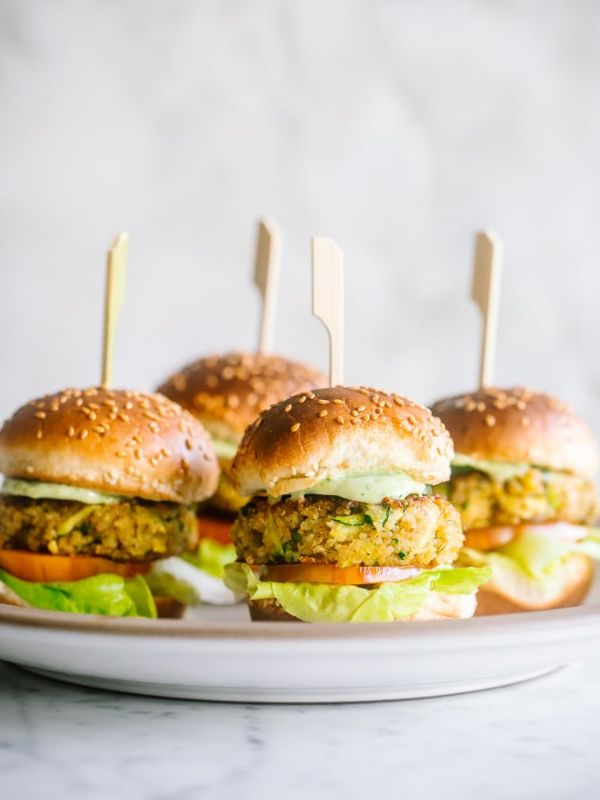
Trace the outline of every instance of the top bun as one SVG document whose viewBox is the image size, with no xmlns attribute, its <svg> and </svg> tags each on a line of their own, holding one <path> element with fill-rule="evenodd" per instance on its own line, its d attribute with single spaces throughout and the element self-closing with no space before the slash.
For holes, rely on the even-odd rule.
<svg viewBox="0 0 600 800">
<path fill-rule="evenodd" d="M 260 491 L 276 496 L 306 489 L 323 479 L 339 477 L 344 474 L 389 473 L 404 471 L 417 480 L 433 484 L 448 480 L 453 452 L 452 442 L 442 423 L 427 409 L 401 396 L 372 389 L 337 386 L 296 395 L 263 412 L 243 437 L 232 466 L 231 477 L 242 495 L 249 496 Z"/>
<path fill-rule="evenodd" d="M 217 483 L 218 467 L 210 438 L 200 423 L 176 404 L 160 396 L 100 388 L 70 389 L 32 401 L 16 411 L 0 430 L 0 472 L 10 477 L 59 483 L 156 501 L 188 503 L 201 501 L 213 493 Z"/>
<path fill-rule="evenodd" d="M 567 405 L 551 396 L 523 388 L 498 389 L 489 388 L 439 401 L 431 409 L 446 425 L 454 441 L 456 452 L 476 459 L 502 462 L 525 463 L 592 478 L 598 469 L 598 448 L 590 429 Z"/>
<path fill-rule="evenodd" d="M 197 360 L 170 378 L 158 388 L 159 392 L 179 403 L 203 423 L 212 436 L 237 443 L 249 424 L 254 421 L 261 411 L 297 392 L 306 391 L 328 384 L 326 376 L 317 370 L 276 356 L 253 354 L 233 353 L 220 356 L 210 356 Z"/>
</svg>

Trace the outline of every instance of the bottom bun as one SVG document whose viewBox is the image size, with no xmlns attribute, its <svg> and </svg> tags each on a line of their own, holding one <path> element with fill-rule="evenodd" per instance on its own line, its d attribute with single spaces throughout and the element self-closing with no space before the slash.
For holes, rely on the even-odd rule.
<svg viewBox="0 0 600 800">
<path fill-rule="evenodd" d="M 186 606 L 178 601 L 170 597 L 161 595 L 156 595 L 154 599 L 157 611 L 158 618 L 181 619 L 185 611 Z"/>
<path fill-rule="evenodd" d="M 481 616 L 529 611 L 534 611 L 572 607 L 581 604 L 588 594 L 594 578 L 594 562 L 585 555 L 574 554 L 567 559 L 560 581 L 553 586 L 551 591 L 545 590 L 529 582 L 504 584 L 494 578 L 479 589 L 476 616 Z"/>
<path fill-rule="evenodd" d="M 401 622 L 447 619 L 463 619 L 472 617 L 475 611 L 477 600 L 475 593 L 467 595 L 447 594 L 435 592 L 430 592 L 426 602 L 419 611 L 412 615 L 396 621 Z M 286 612 L 277 600 L 271 598 L 260 600 L 247 600 L 252 621 L 267 621 L 278 622 L 287 621 L 302 622 L 298 618 Z"/>
</svg>

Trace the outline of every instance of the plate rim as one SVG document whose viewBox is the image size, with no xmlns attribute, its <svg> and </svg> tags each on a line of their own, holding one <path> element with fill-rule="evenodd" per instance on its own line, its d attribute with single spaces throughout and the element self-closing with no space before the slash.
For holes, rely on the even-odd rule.
<svg viewBox="0 0 600 800">
<path fill-rule="evenodd" d="M 240 622 L 176 620 L 153 620 L 141 618 L 122 618 L 25 608 L 0 604 L 0 626 L 67 633 L 92 634 L 106 634 L 129 637 L 180 639 L 291 640 L 313 641 L 326 640 L 342 641 L 389 640 L 449 640 L 457 642 L 465 637 L 499 638 L 529 635 L 550 639 L 578 639 L 590 635 L 600 637 L 600 603 L 570 608 L 497 615 L 460 620 L 419 621 L 404 625 L 393 622 L 375 623 L 312 623 L 253 621 Z"/>
</svg>

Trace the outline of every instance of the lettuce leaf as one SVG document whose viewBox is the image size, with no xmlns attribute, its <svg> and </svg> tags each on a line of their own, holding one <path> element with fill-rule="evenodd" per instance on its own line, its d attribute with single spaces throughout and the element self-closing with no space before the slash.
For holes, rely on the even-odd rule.
<svg viewBox="0 0 600 800">
<path fill-rule="evenodd" d="M 237 598 L 230 589 L 225 586 L 222 577 L 215 577 L 207 571 L 197 567 L 190 563 L 187 558 L 172 557 L 154 562 L 150 571 L 145 577 L 148 584 L 155 595 L 165 595 L 171 597 L 188 606 L 193 606 L 205 603 L 216 605 L 228 605 L 237 602 Z"/>
<path fill-rule="evenodd" d="M 536 533 L 522 533 L 507 545 L 489 552 L 483 552 L 467 549 L 462 550 L 462 557 L 474 564 L 487 564 L 494 570 L 518 570 L 531 580 L 541 583 L 555 578 L 562 568 L 569 556 L 576 554 L 586 555 L 600 561 L 600 531 L 592 529 L 585 538 L 575 541 L 568 541 Z"/>
<path fill-rule="evenodd" d="M 290 614 L 306 622 L 377 622 L 394 621 L 409 617 L 418 612 L 427 600 L 428 592 L 433 591 L 456 594 L 471 594 L 480 585 L 488 580 L 491 574 L 489 567 L 465 567 L 461 568 L 443 567 L 423 572 L 413 578 L 398 582 L 383 583 L 368 589 L 359 586 L 265 581 L 258 579 L 247 564 L 235 563 L 226 567 L 225 584 L 237 594 L 245 594 L 251 599 L 275 599 Z"/>
<path fill-rule="evenodd" d="M 182 558 L 188 563 L 214 577 L 222 579 L 224 577 L 226 565 L 232 563 L 236 560 L 236 552 L 233 544 L 224 545 L 210 538 L 201 539 L 196 553 L 185 554 Z"/>
<path fill-rule="evenodd" d="M 0 580 L 30 606 L 40 609 L 125 617 L 156 617 L 156 608 L 151 592 L 144 578 L 140 576 L 128 580 L 113 574 L 103 574 L 73 582 L 51 583 L 38 583 L 21 580 L 0 569 Z"/>
<path fill-rule="evenodd" d="M 189 606 L 199 605 L 205 603 L 216 605 L 227 605 L 237 602 L 237 598 L 223 583 L 226 565 L 235 561 L 236 555 L 233 544 L 224 545 L 212 539 L 206 538 L 200 540 L 197 552 L 154 562 L 150 572 L 146 575 L 146 579 L 154 594 L 167 595 Z"/>
</svg>

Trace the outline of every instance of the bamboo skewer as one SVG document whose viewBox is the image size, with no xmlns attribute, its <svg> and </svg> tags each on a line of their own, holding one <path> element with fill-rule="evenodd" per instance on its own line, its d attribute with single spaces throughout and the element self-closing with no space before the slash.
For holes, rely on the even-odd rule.
<svg viewBox="0 0 600 800">
<path fill-rule="evenodd" d="M 112 384 L 115 329 L 119 314 L 123 304 L 125 289 L 125 278 L 128 250 L 128 235 L 122 232 L 116 238 L 108 253 L 106 271 L 103 337 L 101 375 L 101 387 L 110 388 Z"/>
<path fill-rule="evenodd" d="M 262 303 L 258 344 L 258 354 L 266 354 L 271 352 L 273 344 L 277 293 L 279 278 L 281 239 L 280 232 L 276 225 L 268 221 L 263 220 L 259 222 L 256 252 L 254 281 L 261 295 Z"/>
<path fill-rule="evenodd" d="M 491 386 L 493 382 L 497 327 L 499 292 L 502 252 L 502 243 L 492 232 L 479 232 L 476 237 L 476 243 L 471 295 L 481 312 L 483 320 L 482 331 L 479 379 L 479 388 L 485 388 Z"/>
<path fill-rule="evenodd" d="M 312 314 L 322 321 L 328 333 L 329 341 L 329 377 L 330 387 L 343 384 L 344 320 L 344 300 L 343 253 L 332 239 L 324 237 L 315 237 L 312 241 Z"/>
</svg>

